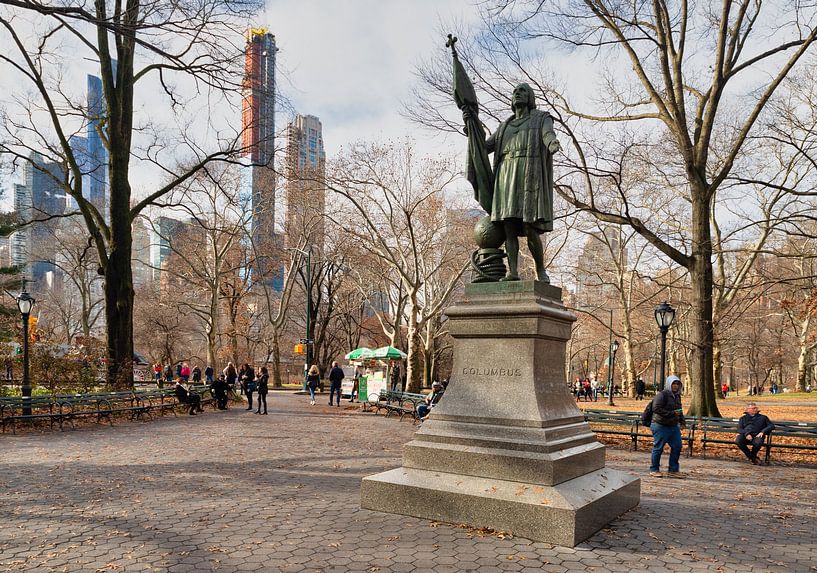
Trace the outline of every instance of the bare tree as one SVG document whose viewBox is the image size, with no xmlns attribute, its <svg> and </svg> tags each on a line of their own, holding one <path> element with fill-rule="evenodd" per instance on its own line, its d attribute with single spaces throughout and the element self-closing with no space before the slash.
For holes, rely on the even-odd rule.
<svg viewBox="0 0 817 573">
<path fill-rule="evenodd" d="M 64 166 L 69 176 L 57 182 L 75 201 L 94 242 L 104 283 L 108 351 L 107 380 L 113 387 L 132 384 L 133 321 L 132 243 L 131 224 L 142 210 L 191 177 L 211 161 L 234 158 L 242 150 L 237 130 L 221 129 L 214 122 L 192 125 L 195 112 L 185 114 L 200 93 L 211 104 L 223 104 L 225 95 L 236 92 L 241 83 L 242 30 L 246 28 L 246 17 L 258 8 L 257 3 L 215 0 L 96 2 L 91 6 L 84 2 L 49 3 L 38 0 L 11 0 L 1 2 L 0 24 L 8 50 L 0 53 L 0 59 L 17 90 L 17 110 L 4 116 L 5 135 L 0 150 L 20 161 L 32 161 L 40 171 L 44 167 L 31 157 L 30 151 L 41 152 Z M 71 144 L 71 136 L 83 130 L 89 121 L 95 121 L 109 156 L 107 179 L 111 190 L 107 216 L 85 197 L 82 186 L 84 164 Z M 103 117 L 90 117 L 84 105 L 73 100 L 62 82 L 61 65 L 70 55 L 98 62 L 104 101 Z M 132 168 L 147 164 L 166 177 L 164 182 L 137 201 L 132 200 Z M 144 97 L 165 96 L 160 106 L 174 116 L 159 128 L 161 114 L 153 101 L 143 122 L 137 111 Z M 27 100 L 23 94 L 30 89 L 35 93 Z M 215 146 L 205 138 L 218 141 Z"/>
<path fill-rule="evenodd" d="M 399 145 L 355 144 L 340 158 L 328 179 L 328 188 L 346 201 L 346 209 L 334 214 L 328 214 L 329 219 L 363 250 L 374 256 L 400 280 L 400 287 L 407 295 L 406 320 L 408 347 L 407 389 L 414 392 L 420 390 L 421 378 L 420 362 L 422 340 L 421 335 L 426 323 L 438 315 L 461 280 L 467 255 L 458 247 L 459 243 L 455 238 L 459 228 L 450 224 L 445 194 L 457 176 L 450 162 L 417 158 L 410 141 Z"/>
<path fill-rule="evenodd" d="M 572 147 L 555 173 L 562 174 L 557 189 L 566 201 L 603 221 L 632 227 L 668 259 L 688 270 L 690 275 L 692 415 L 718 415 L 714 386 L 713 217 L 721 189 L 745 154 L 749 137 L 756 132 L 759 119 L 787 76 L 811 49 L 817 36 L 815 7 L 805 4 L 783 15 L 784 6 L 770 7 L 761 0 L 724 0 L 717 9 L 706 3 L 657 1 L 638 4 L 590 0 L 553 5 L 531 0 L 499 0 L 483 4 L 484 27 L 477 46 L 463 46 L 464 60 L 472 65 L 478 83 L 494 100 L 506 104 L 511 85 L 521 79 L 536 87 L 554 113 Z M 547 81 L 546 63 L 530 57 L 531 50 L 572 50 L 596 58 L 599 89 L 589 97 L 571 98 L 566 90 L 555 90 Z M 657 220 L 654 211 L 645 209 L 645 196 L 622 186 L 622 175 L 636 153 L 650 160 L 640 163 L 649 170 L 648 182 L 663 183 L 683 200 L 676 202 L 682 225 L 675 228 L 671 212 Z M 751 105 L 729 106 L 737 93 L 751 94 Z M 424 76 L 430 85 L 440 88 L 442 75 L 431 70 Z M 426 123 L 449 129 L 451 123 L 427 113 Z M 610 128 L 624 125 L 626 132 Z M 629 140 L 638 145 L 618 145 Z"/>
<path fill-rule="evenodd" d="M 97 271 L 99 266 L 93 242 L 88 239 L 83 222 L 74 217 L 57 220 L 47 227 L 47 256 L 54 258 L 48 262 L 58 271 L 59 278 L 53 286 L 42 293 L 42 302 L 46 309 L 46 321 L 58 323 L 62 341 L 71 344 L 75 336 L 80 335 L 86 338 L 90 337 L 102 314 L 103 304 L 101 289 L 102 278 Z M 33 245 L 30 255 L 35 261 L 38 257 L 38 248 L 45 245 Z"/>
</svg>

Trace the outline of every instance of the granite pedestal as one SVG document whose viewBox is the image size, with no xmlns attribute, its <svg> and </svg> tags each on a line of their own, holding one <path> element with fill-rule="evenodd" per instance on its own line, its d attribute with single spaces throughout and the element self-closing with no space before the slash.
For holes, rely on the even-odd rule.
<svg viewBox="0 0 817 573">
<path fill-rule="evenodd" d="M 604 446 L 597 441 L 568 390 L 564 372 L 565 348 L 575 316 L 561 304 L 561 289 L 535 281 L 467 284 L 464 299 L 446 310 L 455 347 L 452 374 L 446 394 L 405 448 L 403 467 L 362 479 L 361 504 L 362 508 L 507 531 L 526 538 L 573 547 L 640 502 L 640 481 L 628 474 L 605 468 Z"/>
</svg>

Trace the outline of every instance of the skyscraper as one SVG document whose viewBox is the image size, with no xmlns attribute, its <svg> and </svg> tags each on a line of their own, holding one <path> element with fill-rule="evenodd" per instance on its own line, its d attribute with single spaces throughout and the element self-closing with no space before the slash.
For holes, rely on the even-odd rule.
<svg viewBox="0 0 817 573">
<path fill-rule="evenodd" d="M 31 278 L 36 282 L 43 280 L 48 274 L 57 272 L 54 266 L 56 249 L 49 228 L 55 223 L 48 217 L 64 214 L 66 207 L 66 195 L 62 186 L 67 174 L 60 164 L 47 161 L 42 155 L 33 153 L 25 166 L 26 185 L 18 191 L 21 193 L 18 212 L 27 212 L 22 221 L 37 221 L 29 226 L 27 238 L 27 250 L 28 262 L 31 266 Z M 15 203 L 17 207 L 18 197 L 15 189 Z M 52 277 L 47 280 L 51 282 Z"/>
<path fill-rule="evenodd" d="M 251 234 L 257 245 L 263 245 L 271 239 L 274 233 L 275 209 L 274 144 L 275 122 L 275 56 L 277 49 L 274 36 L 263 28 L 247 30 L 245 57 L 245 73 L 243 82 L 242 139 L 245 157 L 252 164 L 245 170 L 242 191 L 252 211 Z"/>
<path fill-rule="evenodd" d="M 13 232 L 9 237 L 10 249 L 10 263 L 15 266 L 25 267 L 28 262 L 29 234 L 30 228 L 27 225 Z M 31 204 L 30 195 L 24 184 L 14 184 L 14 209 L 20 222 L 31 220 Z"/>
<path fill-rule="evenodd" d="M 301 241 L 320 250 L 324 242 L 324 226 L 323 217 L 325 209 L 325 155 L 322 136 L 322 125 L 317 117 L 310 115 L 299 115 L 288 125 L 287 132 L 286 187 L 287 203 L 286 230 L 287 240 L 290 246 L 297 246 Z"/>
<path fill-rule="evenodd" d="M 83 196 L 98 208 L 106 219 L 108 187 L 108 151 L 103 142 L 102 133 L 107 108 L 104 96 L 102 82 L 99 77 L 88 74 L 87 79 L 87 156 L 88 160 L 83 170 L 86 176 L 83 182 Z"/>
</svg>

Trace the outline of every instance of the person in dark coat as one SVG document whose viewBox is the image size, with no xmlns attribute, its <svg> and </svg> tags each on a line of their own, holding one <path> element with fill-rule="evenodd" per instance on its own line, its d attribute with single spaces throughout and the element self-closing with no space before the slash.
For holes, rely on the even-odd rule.
<svg viewBox="0 0 817 573">
<path fill-rule="evenodd" d="M 747 405 L 744 415 L 739 419 L 738 426 L 738 433 L 735 442 L 753 465 L 762 465 L 762 461 L 758 459 L 757 454 L 762 446 L 766 437 L 775 427 L 768 417 L 759 413 L 759 409 L 755 402 L 750 402 Z M 752 447 L 751 452 L 748 447 L 751 444 Z"/>
<path fill-rule="evenodd" d="M 639 377 L 635 383 L 636 400 L 643 400 L 645 395 L 646 385 L 644 381 Z"/>
<path fill-rule="evenodd" d="M 189 415 L 196 415 L 196 411 L 200 412 L 204 411 L 201 405 L 201 399 L 199 395 L 193 392 L 190 392 L 182 383 L 181 377 L 176 380 L 175 393 L 180 403 L 186 404 L 190 407 Z"/>
<path fill-rule="evenodd" d="M 213 393 L 215 397 L 218 409 L 226 411 L 228 402 L 228 386 L 225 377 L 222 373 L 217 380 L 214 380 L 211 386 Z"/>
<path fill-rule="evenodd" d="M 260 375 L 257 380 L 257 387 L 258 397 L 257 402 L 258 402 L 256 414 L 260 414 L 267 415 L 267 403 L 266 399 L 268 392 L 268 387 L 269 375 L 266 367 L 261 367 L 260 371 Z M 263 402 L 263 412 L 261 412 L 262 404 Z"/>
<path fill-rule="evenodd" d="M 242 368 L 243 373 L 241 376 L 242 385 L 244 389 L 244 392 L 248 400 L 248 406 L 246 409 L 251 411 L 253 408 L 253 394 L 256 389 L 255 372 L 251 365 L 247 363 Z"/>
<path fill-rule="evenodd" d="M 201 384 L 201 375 L 202 373 L 200 368 L 197 364 L 192 370 L 191 372 L 192 376 L 192 383 L 195 384 Z"/>
<path fill-rule="evenodd" d="M 336 392 L 337 394 L 337 402 L 336 404 L 339 408 L 341 397 L 341 390 L 342 380 L 344 379 L 345 375 L 344 371 L 339 367 L 338 362 L 334 361 L 329 374 L 330 388 L 329 406 L 333 405 L 333 397 Z"/>
<path fill-rule="evenodd" d="M 206 384 L 211 385 L 215 382 L 214 375 L 214 370 L 212 366 L 208 365 L 205 369 L 204 371 L 205 379 Z"/>
<path fill-rule="evenodd" d="M 238 373 L 233 363 L 228 361 L 228 365 L 225 368 L 223 372 L 228 387 L 235 389 L 235 385 L 238 378 Z"/>
<path fill-rule="evenodd" d="M 399 364 L 395 364 L 391 372 L 391 392 L 397 392 L 401 382 L 401 369 Z"/>
<path fill-rule="evenodd" d="M 686 476 L 679 471 L 679 463 L 682 446 L 681 427 L 686 427 L 681 402 L 682 383 L 678 376 L 672 375 L 666 378 L 666 387 L 654 397 L 652 404 L 653 412 L 652 422 L 650 428 L 653 434 L 654 444 L 651 457 L 650 476 L 655 477 L 661 477 L 665 476 L 660 471 L 660 462 L 664 446 L 669 444 L 670 448 L 669 466 L 667 476 L 675 478 L 682 478 Z"/>
<path fill-rule="evenodd" d="M 424 403 L 418 405 L 417 410 L 418 417 L 423 420 L 427 417 L 433 407 L 437 404 L 444 394 L 444 390 L 442 384 L 436 381 L 432 385 L 432 391 L 427 395 Z"/>
</svg>

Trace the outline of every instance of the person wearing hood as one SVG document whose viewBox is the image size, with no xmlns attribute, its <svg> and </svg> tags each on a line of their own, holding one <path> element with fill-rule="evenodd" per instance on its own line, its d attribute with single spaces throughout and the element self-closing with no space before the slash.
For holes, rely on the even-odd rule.
<svg viewBox="0 0 817 573">
<path fill-rule="evenodd" d="M 738 433 L 735 441 L 739 448 L 746 456 L 753 465 L 762 465 L 762 462 L 756 457 L 765 440 L 765 438 L 775 427 L 768 417 L 760 413 L 757 404 L 753 402 L 749 402 L 744 414 L 740 419 L 738 423 Z M 749 443 L 753 446 L 751 452 L 748 447 Z"/>
<path fill-rule="evenodd" d="M 679 377 L 674 375 L 667 376 L 665 389 L 658 393 L 652 401 L 653 416 L 650 428 L 653 434 L 654 444 L 652 451 L 650 470 L 650 477 L 664 477 L 660 470 L 660 462 L 664 447 L 667 443 L 670 447 L 669 465 L 667 476 L 674 478 L 682 478 L 686 476 L 680 472 L 679 462 L 682 446 L 681 428 L 686 426 L 681 403 L 681 394 L 683 386 Z"/>
</svg>

